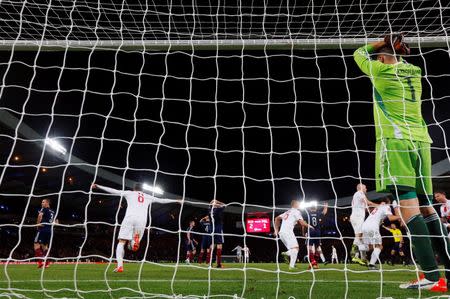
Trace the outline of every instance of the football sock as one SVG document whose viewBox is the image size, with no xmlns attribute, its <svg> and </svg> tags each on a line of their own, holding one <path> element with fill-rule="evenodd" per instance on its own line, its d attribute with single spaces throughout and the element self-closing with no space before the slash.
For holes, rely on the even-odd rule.
<svg viewBox="0 0 450 299">
<path fill-rule="evenodd" d="M 39 258 L 42 257 L 42 251 L 40 247 L 39 249 L 35 249 L 35 257 Z M 40 265 L 38 266 L 42 265 L 42 261 L 41 259 L 37 259 L 37 263 Z"/>
<path fill-rule="evenodd" d="M 200 265 L 203 261 L 203 258 L 204 252 L 200 252 L 198 256 L 198 262 Z"/>
<path fill-rule="evenodd" d="M 362 260 L 366 260 L 367 259 L 366 252 L 367 254 L 367 249 L 368 249 L 366 245 L 365 244 L 361 244 L 357 246 L 359 247 L 358 248 L 360 257 Z"/>
<path fill-rule="evenodd" d="M 217 259 L 216 261 L 218 266 L 222 265 L 221 264 L 222 249 L 217 249 L 217 254 L 216 259 Z"/>
<path fill-rule="evenodd" d="M 290 262 L 289 266 L 292 268 L 295 267 L 295 263 L 296 263 L 299 250 L 297 249 L 290 249 L 291 254 L 290 255 Z"/>
<path fill-rule="evenodd" d="M 43 257 L 47 257 L 46 261 L 45 259 L 45 264 L 48 265 L 49 263 L 48 256 L 47 258 L 48 249 L 42 251 L 42 255 Z"/>
<path fill-rule="evenodd" d="M 35 257 L 42 257 L 42 251 L 40 247 L 39 249 L 35 249 Z"/>
<path fill-rule="evenodd" d="M 441 222 L 436 213 L 428 216 L 424 218 L 424 222 L 425 222 L 432 237 L 430 238 L 432 246 L 435 251 L 439 257 L 439 259 L 445 268 L 445 275 L 447 279 L 450 279 L 450 257 L 449 259 L 450 249 L 448 239 L 448 235 L 447 228 L 443 226 Z"/>
<path fill-rule="evenodd" d="M 209 250 L 206 255 L 206 263 L 208 263 L 208 265 L 211 261 L 211 253 Z"/>
<path fill-rule="evenodd" d="M 411 236 L 411 241 L 413 248 L 414 253 L 423 272 L 426 278 L 431 281 L 438 281 L 440 276 L 439 277 L 438 267 L 435 258 L 431 243 L 429 236 L 429 231 L 425 223 L 422 215 L 416 215 L 411 217 L 407 223 L 407 226 L 410 232 Z"/>
<path fill-rule="evenodd" d="M 194 261 L 194 256 L 193 252 L 190 252 L 189 255 L 189 261 L 192 262 Z"/>
<path fill-rule="evenodd" d="M 323 253 L 320 253 L 320 257 L 322 262 L 324 263 L 326 261 Z"/>
<path fill-rule="evenodd" d="M 124 248 L 124 243 L 120 242 L 117 244 L 116 251 L 117 267 L 123 267 Z"/>
<path fill-rule="evenodd" d="M 395 254 L 391 254 L 391 264 L 394 265 L 395 263 Z"/>
<path fill-rule="evenodd" d="M 374 248 L 371 256 L 370 263 L 371 265 L 375 265 L 379 257 L 381 250 L 380 248 Z"/>
<path fill-rule="evenodd" d="M 309 254 L 309 259 L 311 264 L 316 264 L 316 259 L 315 261 L 314 255 L 311 251 Z"/>
</svg>

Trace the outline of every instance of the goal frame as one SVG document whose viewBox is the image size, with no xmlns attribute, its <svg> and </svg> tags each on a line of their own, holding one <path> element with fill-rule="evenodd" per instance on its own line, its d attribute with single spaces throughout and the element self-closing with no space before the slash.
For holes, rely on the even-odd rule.
<svg viewBox="0 0 450 299">
<path fill-rule="evenodd" d="M 0 40 L 0 51 L 8 51 L 13 49 L 20 51 L 61 51 L 66 49 L 75 50 L 107 49 L 134 50 L 165 51 L 174 50 L 239 50 L 288 50 L 292 49 L 301 50 L 342 49 L 348 49 L 355 48 L 361 45 L 377 41 L 380 38 L 319 38 L 317 39 L 260 39 L 198 40 L 105 40 L 10 40 Z M 409 37 L 406 40 L 412 48 L 450 47 L 450 38 L 447 36 L 438 36 L 432 37 Z"/>
</svg>

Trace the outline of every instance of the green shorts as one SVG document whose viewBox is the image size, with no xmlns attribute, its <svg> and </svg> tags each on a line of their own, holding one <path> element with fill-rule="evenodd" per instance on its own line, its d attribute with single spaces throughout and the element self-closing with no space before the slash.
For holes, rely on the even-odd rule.
<svg viewBox="0 0 450 299">
<path fill-rule="evenodd" d="M 391 192 L 394 194 L 399 191 L 404 192 L 416 192 L 421 204 L 429 203 L 429 199 L 432 198 L 433 191 L 431 175 L 431 159 L 430 144 L 425 142 L 405 140 L 401 139 L 384 139 L 376 141 L 376 192 Z M 428 202 L 423 202 L 426 198 Z"/>
</svg>

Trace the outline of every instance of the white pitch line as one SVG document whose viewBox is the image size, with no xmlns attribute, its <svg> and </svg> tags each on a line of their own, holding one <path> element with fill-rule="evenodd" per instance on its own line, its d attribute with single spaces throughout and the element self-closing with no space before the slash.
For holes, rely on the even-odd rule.
<svg viewBox="0 0 450 299">
<path fill-rule="evenodd" d="M 200 283 L 209 282 L 232 283 L 241 282 L 244 280 L 234 279 L 213 280 L 203 279 L 176 279 L 175 282 L 179 282 Z M 340 283 L 345 283 L 346 280 L 323 280 L 318 279 L 314 280 L 306 280 L 300 279 L 296 280 L 290 279 L 292 280 L 280 280 L 280 282 L 293 282 L 297 283 L 301 282 Z M 382 283 L 395 284 L 406 282 L 404 281 L 391 281 L 355 280 L 347 280 L 350 283 L 367 283 L 378 284 Z M 164 282 L 172 282 L 172 279 L 141 279 L 138 281 L 145 282 L 153 282 L 157 283 Z M 137 282 L 137 279 L 108 279 L 108 283 L 119 282 Z M 74 280 L 45 280 L 45 279 L 41 281 L 45 283 L 74 282 Z M 42 280 L 9 280 L 13 283 L 39 282 Z M 258 280 L 246 279 L 255 283 L 277 282 L 277 280 L 266 280 L 256 279 Z M 105 280 L 79 280 L 78 278 L 77 283 L 88 282 L 105 282 Z M 0 280 L 0 283 L 5 282 L 9 282 L 6 280 Z"/>
</svg>

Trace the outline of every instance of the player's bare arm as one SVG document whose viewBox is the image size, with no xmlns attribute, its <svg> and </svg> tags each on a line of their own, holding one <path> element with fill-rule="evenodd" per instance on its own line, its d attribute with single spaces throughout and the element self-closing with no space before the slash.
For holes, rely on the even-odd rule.
<svg viewBox="0 0 450 299">
<path fill-rule="evenodd" d="M 302 219 L 298 221 L 298 224 L 303 228 L 307 228 L 314 229 L 314 227 L 307 223 L 305 220 Z"/>
<path fill-rule="evenodd" d="M 366 197 L 364 198 L 366 203 L 368 207 L 377 207 L 380 205 L 378 204 L 377 204 L 371 201 Z"/>
<path fill-rule="evenodd" d="M 43 225 L 41 224 L 43 215 L 43 213 L 41 212 L 38 213 L 37 221 L 37 223 L 36 221 L 38 227 L 42 227 Z"/>
<path fill-rule="evenodd" d="M 325 203 L 323 209 L 322 214 L 325 215 L 327 214 L 328 210 L 328 203 Z"/>
<path fill-rule="evenodd" d="M 274 230 L 274 235 L 277 236 L 278 236 L 279 228 L 280 228 L 281 218 L 282 217 L 279 216 L 275 217 Z"/>
<path fill-rule="evenodd" d="M 216 208 L 223 207 L 226 205 L 224 203 L 215 199 L 214 199 L 209 203 L 214 207 Z"/>
<path fill-rule="evenodd" d="M 394 215 L 389 215 L 388 217 L 389 221 L 393 222 L 394 221 L 400 220 L 401 218 L 400 216 Z"/>
</svg>

